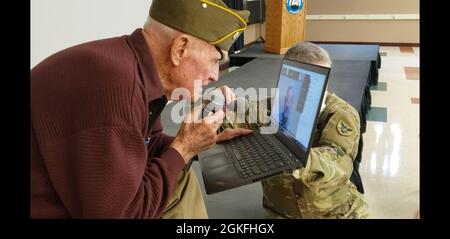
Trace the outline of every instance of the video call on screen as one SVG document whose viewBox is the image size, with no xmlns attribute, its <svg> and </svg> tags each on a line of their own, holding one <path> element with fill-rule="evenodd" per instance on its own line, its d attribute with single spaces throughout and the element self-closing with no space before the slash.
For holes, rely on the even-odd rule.
<svg viewBox="0 0 450 239">
<path fill-rule="evenodd" d="M 317 110 L 321 103 L 320 101 L 322 90 L 324 86 L 326 76 L 324 75 L 313 72 L 285 64 L 283 64 L 278 85 L 279 91 L 279 109 L 274 112 L 279 112 L 277 118 L 278 123 L 284 128 L 305 148 L 309 145 L 312 131 Z"/>
</svg>

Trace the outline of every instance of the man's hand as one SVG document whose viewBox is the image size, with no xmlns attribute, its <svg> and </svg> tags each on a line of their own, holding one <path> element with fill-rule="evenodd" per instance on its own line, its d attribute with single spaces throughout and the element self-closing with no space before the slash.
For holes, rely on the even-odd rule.
<svg viewBox="0 0 450 239">
<path fill-rule="evenodd" d="M 217 143 L 228 140 L 239 136 L 251 134 L 254 131 L 250 130 L 241 128 L 232 129 L 228 128 L 223 131 L 217 136 Z"/>
<path fill-rule="evenodd" d="M 200 120 L 199 117 L 203 107 L 194 107 L 194 109 L 188 114 L 179 131 L 178 134 L 170 146 L 171 147 L 178 151 L 185 161 L 185 163 L 188 163 L 190 159 L 199 153 L 203 151 L 213 147 L 216 143 L 218 137 L 217 134 L 217 130 L 222 124 L 225 113 L 221 110 L 204 118 Z"/>
<path fill-rule="evenodd" d="M 234 93 L 228 86 L 224 85 L 223 86 L 216 88 L 221 91 L 225 98 L 225 102 L 224 106 L 226 106 L 230 104 L 234 101 L 235 101 L 237 97 L 236 96 Z M 224 107 L 225 109 L 226 112 L 226 107 Z"/>
<path fill-rule="evenodd" d="M 232 139 L 233 138 L 240 136 L 251 134 L 254 131 L 250 130 L 241 128 L 236 128 L 238 129 L 226 129 L 218 135 L 217 139 L 217 143 L 220 142 Z M 233 91 L 232 91 L 228 86 L 224 85 L 218 88 L 221 91 L 225 98 L 225 105 L 228 105 L 232 103 L 237 100 L 237 98 Z M 224 107 L 224 108 L 226 112 L 227 107 Z"/>
</svg>

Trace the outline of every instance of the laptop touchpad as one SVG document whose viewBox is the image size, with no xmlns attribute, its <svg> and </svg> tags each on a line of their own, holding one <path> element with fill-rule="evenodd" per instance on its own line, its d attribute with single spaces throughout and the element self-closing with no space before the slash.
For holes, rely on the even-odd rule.
<svg viewBox="0 0 450 239">
<path fill-rule="evenodd" d="M 206 172 L 207 178 L 204 182 L 205 182 L 205 189 L 208 195 L 209 194 L 221 191 L 228 189 L 233 188 L 239 185 L 240 181 L 239 180 L 239 176 L 235 170 L 233 164 L 228 163 L 228 164 L 214 168 L 212 168 Z"/>
<path fill-rule="evenodd" d="M 205 170 L 209 170 L 214 169 L 225 165 L 230 164 L 230 163 L 227 158 L 227 155 L 223 152 L 219 153 L 218 153 L 205 157 L 203 161 Z"/>
<path fill-rule="evenodd" d="M 213 148 L 207 150 L 200 153 L 199 156 L 201 158 L 206 158 L 208 157 L 217 155 L 221 153 L 224 153 L 226 150 L 224 146 L 225 145 L 220 144 L 216 144 Z M 222 156 L 225 158 L 225 155 Z"/>
</svg>

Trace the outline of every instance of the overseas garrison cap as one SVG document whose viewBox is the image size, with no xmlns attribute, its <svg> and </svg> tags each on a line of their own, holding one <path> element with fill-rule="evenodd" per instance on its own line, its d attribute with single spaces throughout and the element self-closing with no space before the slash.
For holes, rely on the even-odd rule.
<svg viewBox="0 0 450 239">
<path fill-rule="evenodd" d="M 248 10 L 239 11 L 229 8 L 220 0 L 153 0 L 150 10 L 150 16 L 157 21 L 163 24 L 206 41 L 217 46 L 223 50 L 228 51 L 234 42 L 246 28 L 246 23 L 250 14 Z"/>
</svg>

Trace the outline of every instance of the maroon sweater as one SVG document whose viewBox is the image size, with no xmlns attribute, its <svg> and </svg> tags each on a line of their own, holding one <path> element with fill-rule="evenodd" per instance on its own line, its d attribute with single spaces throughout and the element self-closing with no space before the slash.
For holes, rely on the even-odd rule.
<svg viewBox="0 0 450 239">
<path fill-rule="evenodd" d="M 155 218 L 159 217 L 176 188 L 178 175 L 185 165 L 184 161 L 176 150 L 168 147 L 173 138 L 163 134 L 159 114 L 166 102 L 153 60 L 140 29 L 136 29 L 132 35 L 89 42 L 66 49 L 55 54 L 46 59 L 31 70 L 31 218 Z M 144 142 L 150 136 L 150 142 Z M 149 114 L 150 109 L 156 111 Z"/>
</svg>

